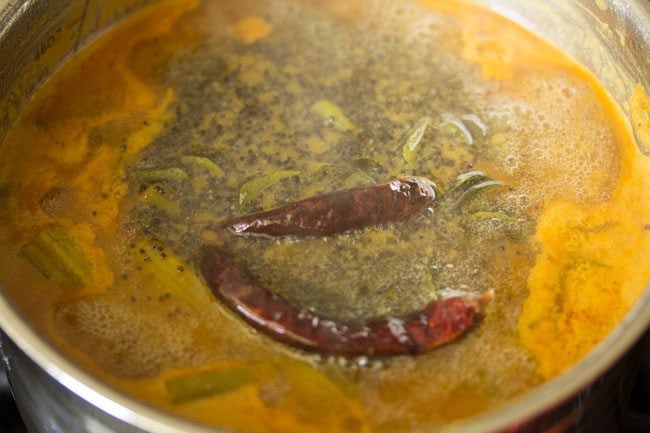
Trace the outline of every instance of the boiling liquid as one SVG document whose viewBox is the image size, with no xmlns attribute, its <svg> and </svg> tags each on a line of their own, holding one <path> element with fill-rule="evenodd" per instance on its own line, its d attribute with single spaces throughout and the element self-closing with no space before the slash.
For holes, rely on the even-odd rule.
<svg viewBox="0 0 650 433">
<path fill-rule="evenodd" d="M 502 17 L 460 1 L 228 1 L 168 2 L 151 9 L 114 30 L 74 59 L 40 92 L 4 142 L 2 168 L 2 280 L 13 299 L 42 332 L 68 356 L 111 385 L 163 409 L 212 425 L 248 432 L 399 432 L 428 428 L 494 408 L 571 366 L 607 334 L 634 302 L 650 276 L 649 247 L 644 221 L 650 221 L 648 199 L 634 191 L 647 191 L 647 162 L 637 151 L 619 111 L 593 77 L 561 52 Z M 325 358 L 286 347 L 253 330 L 211 296 L 194 265 L 203 244 L 218 244 L 261 282 L 290 301 L 339 321 L 402 316 L 438 297 L 495 290 L 482 322 L 462 339 L 422 356 L 379 360 Z M 225 218 L 273 208 L 312 195 L 379 183 L 404 174 L 434 179 L 440 192 L 431 212 L 412 220 L 324 238 L 273 239 L 224 235 L 213 228 Z M 54 223 L 82 250 L 92 275 L 84 284 L 56 282 L 42 274 L 26 256 L 25 247 Z M 453 192 L 458 175 L 476 170 L 504 183 L 459 202 Z M 178 377 L 221 379 L 221 390 L 180 398 L 169 385 Z M 427 124 L 415 149 L 404 149 L 417 124 Z"/>
</svg>

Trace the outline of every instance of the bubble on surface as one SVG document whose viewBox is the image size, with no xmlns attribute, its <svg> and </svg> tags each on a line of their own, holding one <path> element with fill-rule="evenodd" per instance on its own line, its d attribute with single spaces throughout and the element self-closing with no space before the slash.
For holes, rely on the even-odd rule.
<svg viewBox="0 0 650 433">
<path fill-rule="evenodd" d="M 197 352 L 192 340 L 191 331 L 198 322 L 189 315 L 179 316 L 179 320 L 174 320 L 167 316 L 157 317 L 147 314 L 127 304 L 122 305 L 99 298 L 92 298 L 61 305 L 55 312 L 56 322 L 61 333 L 69 342 L 82 349 L 98 364 L 119 376 L 133 378 L 149 377 L 156 374 L 166 367 L 183 363 L 196 364 L 206 360 Z"/>
</svg>

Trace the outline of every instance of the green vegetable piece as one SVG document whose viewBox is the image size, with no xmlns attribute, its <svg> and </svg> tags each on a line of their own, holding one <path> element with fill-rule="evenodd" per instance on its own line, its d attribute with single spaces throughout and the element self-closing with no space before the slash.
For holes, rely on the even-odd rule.
<svg viewBox="0 0 650 433">
<path fill-rule="evenodd" d="M 489 178 L 485 173 L 479 170 L 475 170 L 459 175 L 453 190 L 453 195 L 455 196 L 456 206 L 460 206 L 464 202 L 476 196 L 478 192 L 489 188 L 498 186 L 501 187 L 505 185 L 503 182 Z"/>
<path fill-rule="evenodd" d="M 472 133 L 465 123 L 460 119 L 453 115 L 449 113 L 445 113 L 442 117 L 443 121 L 443 125 L 450 125 L 456 129 L 463 137 L 468 145 L 474 145 L 474 138 Z"/>
<path fill-rule="evenodd" d="M 250 368 L 244 367 L 237 367 L 233 368 L 205 372 L 197 375 L 175 378 L 167 381 L 165 385 L 168 393 L 174 403 L 180 403 L 213 396 L 233 391 L 243 387 L 252 382 L 255 378 L 255 374 Z"/>
<path fill-rule="evenodd" d="M 180 158 L 182 163 L 198 167 L 208 172 L 215 177 L 221 178 L 221 177 L 225 176 L 225 172 L 220 166 L 210 159 L 206 157 L 200 156 L 184 156 Z"/>
<path fill-rule="evenodd" d="M 57 224 L 49 226 L 42 231 L 30 242 L 22 248 L 21 253 L 26 258 L 47 278 L 62 284 L 78 284 L 82 285 L 90 282 L 92 276 L 90 264 L 86 260 L 83 252 L 70 236 L 65 228 Z"/>
<path fill-rule="evenodd" d="M 320 117 L 324 120 L 331 123 L 334 128 L 342 132 L 352 131 L 356 128 L 355 124 L 345 115 L 339 106 L 328 100 L 322 99 L 313 104 L 311 108 L 312 112 Z"/>
<path fill-rule="evenodd" d="M 138 172 L 138 176 L 141 180 L 148 181 L 171 180 L 183 180 L 188 178 L 186 171 L 181 168 L 177 167 L 170 167 L 166 168 L 145 169 Z"/>
<path fill-rule="evenodd" d="M 466 114 L 461 117 L 462 121 L 469 127 L 470 126 L 479 131 L 482 137 L 486 137 L 489 129 L 487 125 L 483 122 L 481 118 L 474 114 Z M 473 134 L 476 135 L 476 133 Z"/>
<path fill-rule="evenodd" d="M 485 173 L 479 170 L 476 170 L 464 173 L 458 176 L 454 189 L 458 190 L 460 187 L 466 188 L 486 180 L 490 179 Z"/>
<path fill-rule="evenodd" d="M 168 214 L 179 214 L 181 210 L 179 203 L 172 200 L 165 196 L 165 191 L 164 187 L 157 183 L 154 183 L 146 186 L 141 192 L 140 195 L 148 204 L 157 208 Z"/>
<path fill-rule="evenodd" d="M 482 191 L 492 187 L 502 187 L 505 185 L 503 182 L 495 180 L 487 180 L 474 185 L 464 190 L 458 197 L 456 202 L 458 206 L 465 201 L 476 196 L 479 191 Z"/>
<path fill-rule="evenodd" d="M 276 171 L 264 176 L 253 179 L 243 184 L 239 192 L 239 205 L 245 205 L 256 199 L 265 190 L 284 179 L 299 175 L 301 171 L 291 170 L 283 170 L 281 171 Z"/>
<path fill-rule="evenodd" d="M 424 136 L 427 129 L 432 122 L 432 118 L 425 116 L 420 119 L 415 125 L 406 132 L 403 142 L 402 152 L 404 160 L 410 165 L 414 165 L 417 161 L 416 155 L 420 144 Z"/>
</svg>

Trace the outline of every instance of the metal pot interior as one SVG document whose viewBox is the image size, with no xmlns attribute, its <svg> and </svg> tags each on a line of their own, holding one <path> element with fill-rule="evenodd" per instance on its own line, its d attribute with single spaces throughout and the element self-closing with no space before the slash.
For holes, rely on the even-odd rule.
<svg viewBox="0 0 650 433">
<path fill-rule="evenodd" d="M 485 0 L 490 7 L 561 47 L 589 69 L 599 78 L 625 113 L 629 115 L 629 97 L 637 83 L 650 84 L 650 3 L 643 0 L 624 2 L 604 0 L 583 0 L 568 2 L 564 0 L 532 0 L 524 2 L 513 0 Z M 30 97 L 65 60 L 72 56 L 82 47 L 121 19 L 148 4 L 151 0 L 122 0 L 110 2 L 73 0 L 62 2 L 50 0 L 35 1 L 0 0 L 0 112 L 0 142 Z M 159 412 L 114 391 L 82 371 L 44 341 L 0 290 L 0 326 L 19 348 L 43 370 L 71 392 L 99 407 L 112 416 L 147 431 L 170 432 L 205 431 L 200 427 Z M 462 433 L 498 431 L 532 418 L 572 396 L 596 379 L 618 360 L 644 332 L 650 322 L 650 290 L 646 292 L 617 329 L 586 358 L 569 371 L 512 402 L 507 406 L 457 425 L 450 426 L 448 430 Z"/>
</svg>

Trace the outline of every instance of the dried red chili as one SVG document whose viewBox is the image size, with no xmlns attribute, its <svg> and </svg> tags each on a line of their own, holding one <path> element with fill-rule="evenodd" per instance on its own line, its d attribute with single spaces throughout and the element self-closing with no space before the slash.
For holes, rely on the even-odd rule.
<svg viewBox="0 0 650 433">
<path fill-rule="evenodd" d="M 200 269 L 213 294 L 248 322 L 278 341 L 300 348 L 327 354 L 354 356 L 388 356 L 406 354 L 420 354 L 458 338 L 471 328 L 481 315 L 485 305 L 493 296 L 492 292 L 476 295 L 459 296 L 430 302 L 423 308 L 403 318 L 391 318 L 368 321 L 342 323 L 299 308 L 255 281 L 215 247 L 209 247 L 204 250 L 200 259 Z"/>
<path fill-rule="evenodd" d="M 258 234 L 270 236 L 285 236 L 289 235 L 301 237 L 331 235 L 354 229 L 359 229 L 373 225 L 403 221 L 424 212 L 435 200 L 436 194 L 431 181 L 421 177 L 402 177 L 383 184 L 356 188 L 311 197 L 273 210 L 227 220 L 221 225 L 236 234 Z"/>
</svg>

